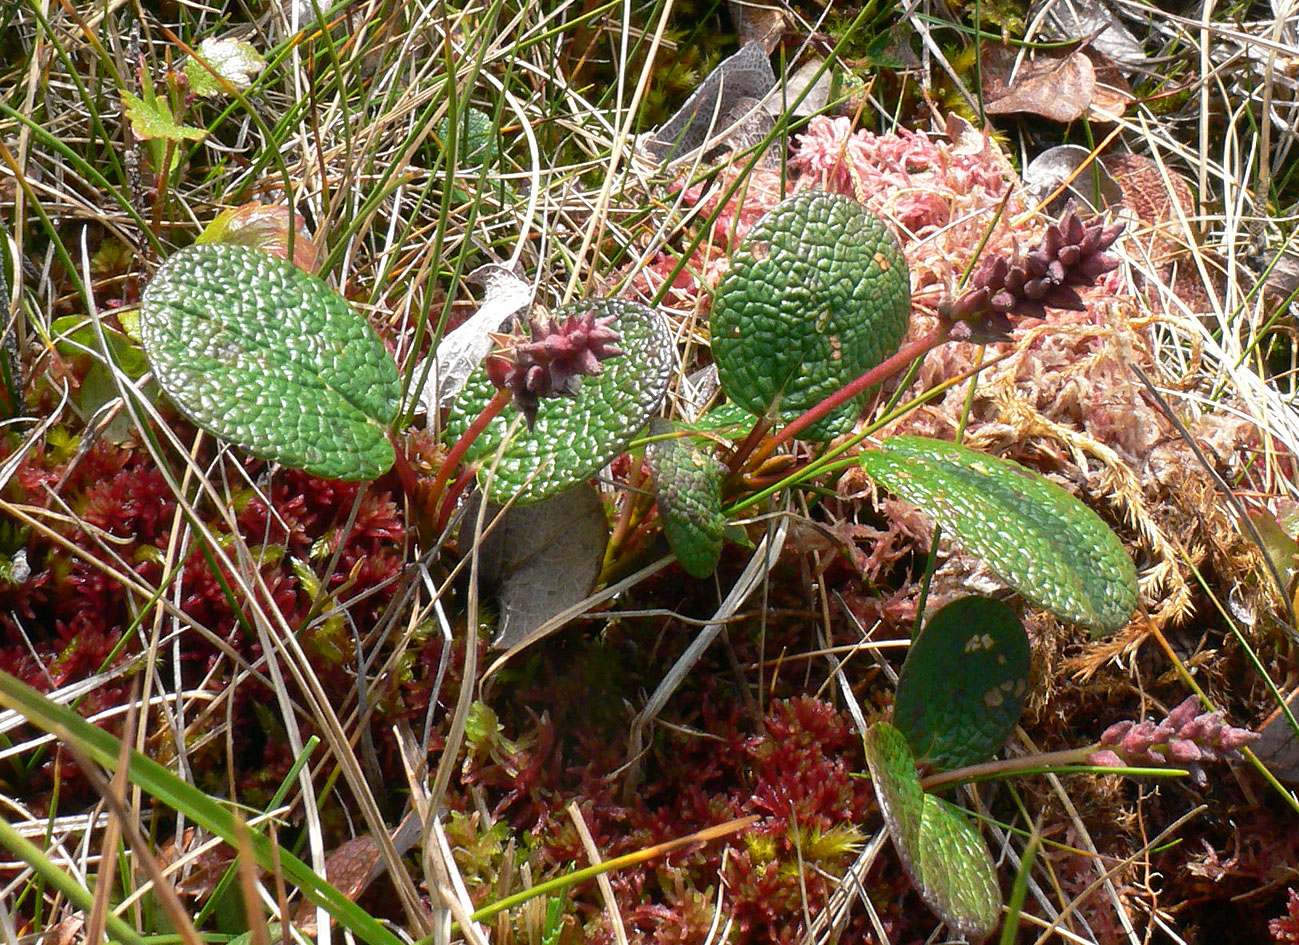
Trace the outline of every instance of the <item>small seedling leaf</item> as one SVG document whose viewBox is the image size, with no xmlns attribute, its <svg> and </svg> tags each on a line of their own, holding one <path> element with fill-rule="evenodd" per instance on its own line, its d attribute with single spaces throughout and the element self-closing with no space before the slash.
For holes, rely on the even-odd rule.
<svg viewBox="0 0 1299 945">
<path fill-rule="evenodd" d="M 614 316 L 613 326 L 621 335 L 619 346 L 627 353 L 603 361 L 600 375 L 582 378 L 578 396 L 545 398 L 540 403 L 532 429 L 526 429 L 514 404 L 507 406 L 474 441 L 466 456 L 482 462 L 481 481 L 488 482 L 488 469 L 495 463 L 488 487 L 489 499 L 502 505 L 513 497 L 517 503 L 537 502 L 589 479 L 627 445 L 657 411 L 666 393 L 676 352 L 663 315 L 638 303 L 622 300 L 597 300 L 564 305 L 551 313 L 556 322 L 594 310 L 597 317 Z M 454 440 L 473 422 L 497 392 L 480 365 L 457 398 L 447 425 L 448 436 Z M 517 419 L 519 429 L 509 434 Z"/>
<path fill-rule="evenodd" d="M 722 485 L 728 469 L 709 449 L 710 441 L 691 438 L 672 437 L 650 444 L 645 454 L 653 479 L 655 496 L 667 541 L 685 571 L 696 578 L 706 578 L 716 569 L 722 550 L 726 519 L 722 511 Z M 672 431 L 669 424 L 656 425 L 651 430 L 656 434 Z"/>
<path fill-rule="evenodd" d="M 396 415 L 401 386 L 396 366 L 374 330 L 333 288 L 276 256 L 239 245 L 211 244 L 190 247 L 173 255 L 157 272 L 142 299 L 141 331 L 146 352 L 164 391 L 195 424 L 259 457 L 299 468 L 322 478 L 364 480 L 384 474 L 395 459 L 385 431 Z"/>
<path fill-rule="evenodd" d="M 993 933 L 1000 918 L 1002 900 L 994 866 L 986 845 L 958 807 L 923 791 L 906 738 L 897 728 L 885 722 L 877 722 L 868 728 L 864 741 L 866 758 L 881 811 L 903 865 L 924 901 L 946 924 L 973 943 L 981 943 Z"/>
<path fill-rule="evenodd" d="M 903 436 L 888 439 L 880 449 L 863 453 L 859 461 L 873 479 L 920 508 L 967 550 L 982 557 L 999 576 L 1031 602 L 1062 619 L 1087 627 L 1096 635 L 1125 627 L 1138 602 L 1136 571 L 1121 542 L 1098 515 L 1065 490 L 1015 464 L 955 444 L 923 437 Z"/>
<path fill-rule="evenodd" d="M 946 605 L 933 616 L 910 646 L 897 686 L 892 723 L 904 733 L 915 756 L 939 769 L 949 769 L 987 761 L 1002 747 L 1022 713 L 1031 661 L 1027 636 L 1013 609 L 998 600 L 969 596 Z"/>
<path fill-rule="evenodd" d="M 178 124 L 175 120 L 168 101 L 164 97 L 154 96 L 150 102 L 126 92 L 122 92 L 123 104 L 134 135 L 140 141 L 159 139 L 177 142 L 188 140 L 200 140 L 208 133 L 202 129 Z"/>
<path fill-rule="evenodd" d="M 908 266 L 895 237 L 881 220 L 849 197 L 812 191 L 786 199 L 756 223 L 719 286 L 713 304 L 710 327 L 712 351 L 724 391 L 733 400 L 760 417 L 774 411 L 787 421 L 810 409 L 898 350 L 911 313 Z M 805 430 L 806 440 L 825 440 L 851 429 L 863 401 L 857 397 Z"/>
</svg>

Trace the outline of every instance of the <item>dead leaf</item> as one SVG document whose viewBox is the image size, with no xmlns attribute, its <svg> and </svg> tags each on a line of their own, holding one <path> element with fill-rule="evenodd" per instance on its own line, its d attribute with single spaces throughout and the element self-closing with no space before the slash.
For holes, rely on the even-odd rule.
<svg viewBox="0 0 1299 945">
<path fill-rule="evenodd" d="M 1017 50 L 1007 46 L 988 44 L 981 61 L 985 111 L 989 114 L 1029 113 L 1060 122 L 1071 122 L 1082 116 L 1092 102 L 1096 83 L 1094 68 L 1086 55 L 1076 51 L 1058 56 L 1044 55 L 1023 62 L 1015 69 Z"/>
<path fill-rule="evenodd" d="M 1284 713 L 1279 706 L 1261 727 L 1259 740 L 1250 746 L 1250 751 L 1283 783 L 1290 786 L 1299 785 L 1299 740 Z M 1293 714 L 1299 712 L 1299 707 L 1295 701 L 1299 693 L 1297 689 L 1287 697 L 1286 702 Z"/>
<path fill-rule="evenodd" d="M 1125 28 L 1112 10 L 1099 0 L 1061 0 L 1049 4 L 1046 21 L 1049 35 L 1053 38 L 1069 41 L 1093 37 L 1089 45 L 1129 72 L 1145 68 L 1147 58 L 1142 44 Z"/>
<path fill-rule="evenodd" d="M 450 407 L 467 381 L 493 347 L 489 333 L 499 331 L 507 320 L 519 312 L 531 308 L 534 288 L 509 269 L 499 264 L 486 264 L 472 271 L 465 280 L 484 286 L 484 295 L 477 312 L 443 338 L 436 349 L 434 366 L 427 368 L 427 361 L 421 361 L 415 370 L 414 378 L 419 379 L 428 371 L 428 379 L 421 393 L 420 400 L 432 426 L 440 408 Z"/>
<path fill-rule="evenodd" d="M 715 148 L 726 143 L 725 139 L 713 140 L 754 110 L 766 120 L 766 114 L 751 107 L 761 101 L 777 82 L 766 49 L 761 42 L 749 42 L 710 72 L 690 96 L 684 105 L 643 144 L 644 149 L 653 159 L 663 163 L 684 158 L 708 144 Z"/>
<path fill-rule="evenodd" d="M 765 6 L 750 0 L 730 0 L 728 6 L 732 20 L 742 45 L 750 43 L 760 43 L 769 55 L 774 50 L 786 28 L 785 14 L 779 6 Z"/>
<path fill-rule="evenodd" d="M 1048 207 L 1048 212 L 1057 213 L 1069 199 L 1075 200 L 1084 208 L 1096 213 L 1119 205 L 1123 199 L 1123 190 L 1103 165 L 1095 163 L 1084 167 L 1092 155 L 1088 149 L 1077 145 L 1061 145 L 1047 149 L 1033 159 L 1024 171 L 1022 177 L 1028 193 L 1038 203 L 1045 199 L 1066 181 L 1071 180 L 1063 192 Z"/>
<path fill-rule="evenodd" d="M 485 587 L 494 588 L 500 611 L 499 629 L 492 645 L 501 649 L 515 645 L 553 617 L 585 599 L 601 569 L 609 528 L 601 499 L 593 486 L 585 483 L 548 500 L 524 506 L 511 506 L 484 539 L 480 554 L 481 578 Z M 488 505 L 486 523 L 491 524 L 501 509 Z M 477 512 L 472 508 L 464 520 L 471 528 Z"/>
<path fill-rule="evenodd" d="M 1081 51 L 1092 64 L 1095 77 L 1095 88 L 1087 110 L 1090 118 L 1097 121 L 1112 122 L 1118 121 L 1124 114 L 1129 104 L 1134 100 L 1130 86 L 1117 63 L 1091 45 Z"/>
</svg>

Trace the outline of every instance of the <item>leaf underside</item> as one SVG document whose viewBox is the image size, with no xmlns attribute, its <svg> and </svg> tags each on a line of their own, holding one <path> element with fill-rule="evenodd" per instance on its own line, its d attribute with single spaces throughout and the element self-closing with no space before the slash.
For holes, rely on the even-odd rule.
<svg viewBox="0 0 1299 945">
<path fill-rule="evenodd" d="M 1003 602 L 983 597 L 964 597 L 945 606 L 932 617 L 910 647 L 897 685 L 892 723 L 903 732 L 915 756 L 943 770 L 984 762 L 1001 749 L 1020 717 L 1028 687 L 1030 652 L 1027 636 L 1015 612 Z"/>
<path fill-rule="evenodd" d="M 365 480 L 384 474 L 395 459 L 386 431 L 397 411 L 401 386 L 396 366 L 374 329 L 336 292 L 321 280 L 272 255 L 235 244 L 194 245 L 175 254 L 159 269 L 142 299 L 141 333 L 145 348 L 161 387 L 183 413 L 201 428 L 256 455 L 330 479 Z"/>
<path fill-rule="evenodd" d="M 880 449 L 861 454 L 860 463 L 872 478 L 926 513 L 965 549 L 983 558 L 994 572 L 1029 601 L 1063 619 L 1088 628 L 1096 634 L 1116 631 L 1127 624 L 1139 597 L 1135 568 L 1119 539 L 1095 513 L 1067 491 L 1015 464 L 948 442 L 912 435 L 888 438 Z"/>
<path fill-rule="evenodd" d="M 791 421 L 897 351 L 911 315 L 908 266 L 894 235 L 879 218 L 849 197 L 813 191 L 788 198 L 759 220 L 736 255 L 714 298 L 710 324 L 711 347 L 725 394 L 758 417 L 774 410 L 780 418 Z M 860 396 L 809 427 L 802 436 L 809 440 L 824 440 L 850 430 L 861 407 Z"/>
<path fill-rule="evenodd" d="M 993 862 L 985 844 L 959 807 L 923 791 L 905 735 L 887 722 L 877 722 L 868 728 L 864 741 L 866 757 L 877 799 L 902 864 L 926 904 L 950 927 L 976 944 L 990 937 L 999 922 L 1002 900 Z"/>
<path fill-rule="evenodd" d="M 501 505 L 513 498 L 520 503 L 537 502 L 587 480 L 627 446 L 657 412 L 666 393 L 675 359 L 675 348 L 663 315 L 631 300 L 596 300 L 561 306 L 551 314 L 559 322 L 594 309 L 597 317 L 614 316 L 613 326 L 621 335 L 619 346 L 627 353 L 604 361 L 599 376 L 583 378 L 576 398 L 556 397 L 541 400 L 531 431 L 522 424 L 517 408 L 511 403 L 477 437 L 465 456 L 483 463 L 479 478 L 486 484 L 489 499 Z M 453 441 L 471 424 L 497 392 L 481 365 L 466 383 L 454 405 L 447 426 L 447 436 Z M 520 419 L 513 436 L 508 431 Z"/>
</svg>

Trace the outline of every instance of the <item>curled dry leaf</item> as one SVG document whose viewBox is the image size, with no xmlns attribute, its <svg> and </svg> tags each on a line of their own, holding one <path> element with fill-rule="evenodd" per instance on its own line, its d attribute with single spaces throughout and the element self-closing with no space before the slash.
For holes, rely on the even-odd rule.
<svg viewBox="0 0 1299 945">
<path fill-rule="evenodd" d="M 1059 122 L 1071 122 L 1083 116 L 1093 101 L 1096 87 L 1095 69 L 1087 56 L 1077 51 L 1055 56 L 1042 54 L 1037 59 L 1021 61 L 1016 69 L 1017 50 L 1007 46 L 991 44 L 985 47 L 981 63 L 984 86 L 985 112 L 996 115 L 1023 113 L 1033 114 Z"/>
</svg>

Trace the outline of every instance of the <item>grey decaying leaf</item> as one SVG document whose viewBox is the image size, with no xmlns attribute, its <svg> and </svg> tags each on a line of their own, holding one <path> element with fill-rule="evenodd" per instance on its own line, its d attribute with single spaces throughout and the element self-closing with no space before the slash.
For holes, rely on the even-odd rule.
<svg viewBox="0 0 1299 945">
<path fill-rule="evenodd" d="M 1025 186 L 1032 198 L 1039 202 L 1052 192 L 1088 159 L 1090 153 L 1088 149 L 1075 145 L 1061 145 L 1046 150 L 1032 160 L 1022 175 Z M 1053 212 L 1073 198 L 1086 210 L 1098 212 L 1110 207 L 1117 207 L 1122 203 L 1123 191 L 1110 174 L 1099 164 L 1094 163 L 1079 174 L 1048 209 Z M 1099 178 L 1099 194 L 1096 186 Z"/>
<path fill-rule="evenodd" d="M 767 53 L 762 43 L 750 42 L 720 64 L 701 82 L 682 107 L 645 142 L 644 149 L 653 159 L 665 163 L 688 155 L 702 147 L 711 138 L 732 126 L 763 99 L 776 83 Z"/>
<path fill-rule="evenodd" d="M 1147 58 L 1141 43 L 1122 24 L 1113 11 L 1099 0 L 1052 0 L 1047 11 L 1047 32 L 1054 38 L 1065 40 L 1077 40 L 1096 34 L 1091 46 L 1130 72 L 1144 68 Z"/>
<path fill-rule="evenodd" d="M 518 643 L 551 618 L 586 598 L 601 568 L 609 531 L 601 499 L 592 484 L 584 483 L 544 501 L 508 508 L 484 539 L 480 552 L 480 579 L 484 588 L 495 595 L 499 608 L 499 627 L 492 646 L 505 649 Z M 491 525 L 502 508 L 489 503 L 484 524 Z M 472 528 L 478 514 L 472 506 L 461 529 Z"/>
<path fill-rule="evenodd" d="M 469 377 L 492 349 L 490 333 L 498 331 L 507 320 L 520 311 L 530 307 L 533 299 L 533 288 L 507 267 L 496 264 L 486 264 L 465 277 L 484 286 L 484 297 L 477 312 L 442 339 L 436 351 L 435 360 L 420 397 L 427 416 L 433 419 L 440 408 L 449 408 Z M 423 377 L 427 364 L 427 359 L 417 366 L 414 377 Z"/>
</svg>

